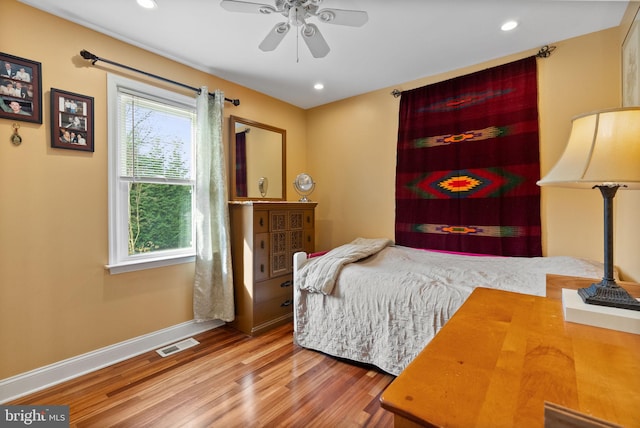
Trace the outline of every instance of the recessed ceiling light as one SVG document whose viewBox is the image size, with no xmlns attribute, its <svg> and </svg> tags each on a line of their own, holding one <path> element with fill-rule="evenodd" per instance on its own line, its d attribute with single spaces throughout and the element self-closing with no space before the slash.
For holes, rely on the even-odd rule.
<svg viewBox="0 0 640 428">
<path fill-rule="evenodd" d="M 518 26 L 518 22 L 513 20 L 505 22 L 501 27 L 501 30 L 504 31 L 510 31 L 514 29 Z"/>
<path fill-rule="evenodd" d="M 158 7 L 156 1 L 154 0 L 137 0 L 138 5 L 146 9 L 154 9 Z"/>
<path fill-rule="evenodd" d="M 317 91 L 324 89 L 324 85 L 321 83 L 317 83 L 314 85 L 314 89 L 319 90 Z"/>
</svg>

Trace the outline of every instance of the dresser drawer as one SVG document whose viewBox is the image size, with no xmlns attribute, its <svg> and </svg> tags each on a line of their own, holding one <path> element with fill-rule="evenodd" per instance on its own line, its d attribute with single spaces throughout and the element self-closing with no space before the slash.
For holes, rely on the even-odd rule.
<svg viewBox="0 0 640 428">
<path fill-rule="evenodd" d="M 311 253 L 314 251 L 315 247 L 315 235 L 314 230 L 304 230 L 303 233 L 304 233 L 303 240 L 303 251 L 308 252 L 306 253 Z"/>
<path fill-rule="evenodd" d="M 304 210 L 303 215 L 304 229 L 308 230 L 309 229 L 314 229 L 314 210 Z"/>
<path fill-rule="evenodd" d="M 282 296 L 262 302 L 254 304 L 254 324 L 258 325 L 265 322 L 274 320 L 285 315 L 292 314 L 293 310 L 293 298 L 288 296 Z"/>
<path fill-rule="evenodd" d="M 254 243 L 254 281 L 261 281 L 269 278 L 269 237 L 270 239 L 269 233 L 260 233 L 255 236 Z"/>
<path fill-rule="evenodd" d="M 263 210 L 255 210 L 253 219 L 254 221 L 253 227 L 254 229 L 254 233 L 264 233 L 269 231 L 269 211 Z"/>
<path fill-rule="evenodd" d="M 254 288 L 254 302 L 264 302 L 279 297 L 292 298 L 293 292 L 292 294 L 293 277 L 291 274 L 269 280 L 255 283 Z"/>
</svg>

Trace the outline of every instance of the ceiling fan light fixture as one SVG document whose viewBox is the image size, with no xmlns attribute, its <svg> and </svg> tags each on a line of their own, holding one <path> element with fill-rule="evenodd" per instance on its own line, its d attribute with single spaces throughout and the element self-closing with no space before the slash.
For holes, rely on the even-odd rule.
<svg viewBox="0 0 640 428">
<path fill-rule="evenodd" d="M 296 26 L 300 26 L 306 24 L 305 20 L 307 12 L 303 7 L 294 6 L 289 9 L 288 15 L 288 19 L 290 23 Z"/>
<path fill-rule="evenodd" d="M 314 89 L 320 91 L 320 90 L 324 89 L 324 85 L 322 83 L 318 82 L 319 83 L 314 84 Z"/>
</svg>

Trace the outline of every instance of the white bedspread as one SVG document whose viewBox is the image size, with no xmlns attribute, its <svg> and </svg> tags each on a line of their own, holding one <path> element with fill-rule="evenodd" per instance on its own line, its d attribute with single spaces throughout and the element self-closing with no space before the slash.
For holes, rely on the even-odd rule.
<svg viewBox="0 0 640 428">
<path fill-rule="evenodd" d="M 546 274 L 550 273 L 599 279 L 603 272 L 603 264 L 571 257 L 513 258 L 507 257 L 478 257 L 432 252 L 396 246 L 390 246 L 363 260 L 343 266 L 331 295 L 312 293 L 299 289 L 297 282 L 294 290 L 295 302 L 294 340 L 301 346 L 339 357 L 374 365 L 387 372 L 396 375 L 404 369 L 453 315 L 475 287 L 486 287 L 543 296 L 546 289 Z"/>
</svg>

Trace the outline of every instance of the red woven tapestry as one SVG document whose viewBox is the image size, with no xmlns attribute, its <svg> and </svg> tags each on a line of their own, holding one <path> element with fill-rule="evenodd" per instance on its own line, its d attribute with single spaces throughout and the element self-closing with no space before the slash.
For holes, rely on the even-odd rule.
<svg viewBox="0 0 640 428">
<path fill-rule="evenodd" d="M 540 210 L 540 191 L 536 183 L 540 176 L 539 155 L 536 58 L 532 57 L 512 63 L 402 93 L 400 105 L 396 181 L 396 244 L 410 247 L 512 256 L 541 256 Z"/>
</svg>

